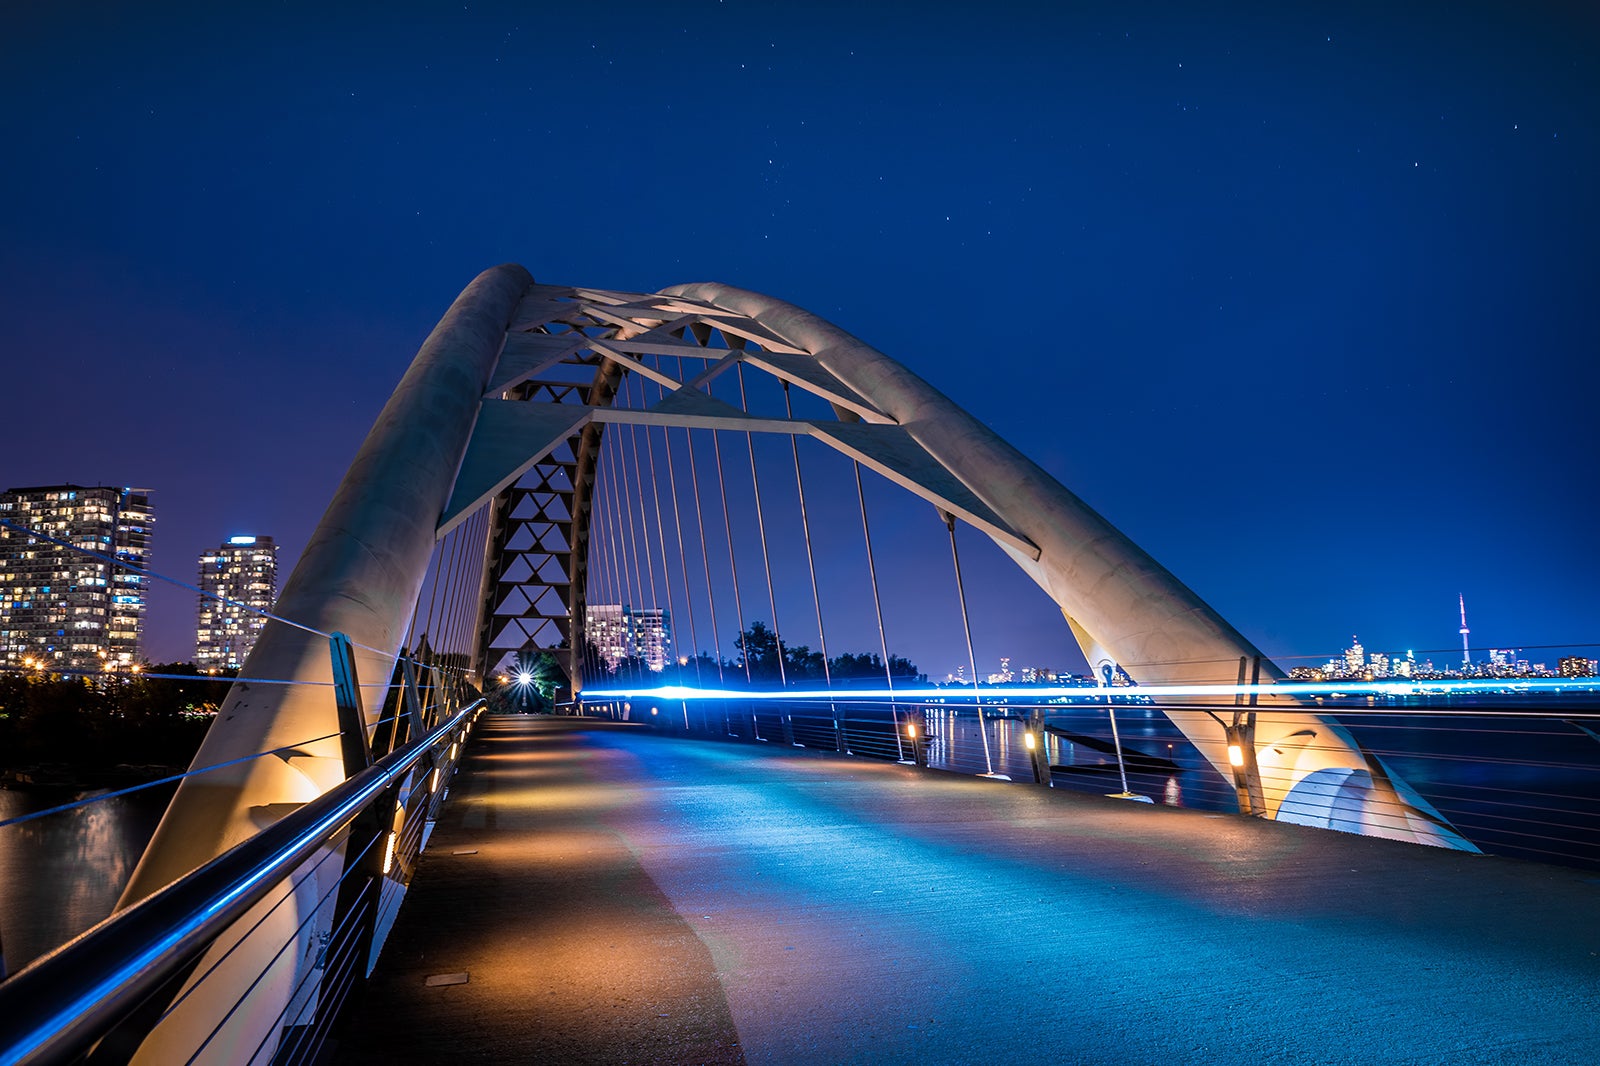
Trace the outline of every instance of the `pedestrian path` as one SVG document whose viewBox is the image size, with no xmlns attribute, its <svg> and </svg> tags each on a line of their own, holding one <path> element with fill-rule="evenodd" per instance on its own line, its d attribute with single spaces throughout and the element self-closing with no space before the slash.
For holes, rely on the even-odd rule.
<svg viewBox="0 0 1600 1066">
<path fill-rule="evenodd" d="M 1440 1063 L 1600 1063 L 1600 879 L 1580 871 L 775 747 L 657 737 L 644 728 L 560 718 L 496 717 L 483 720 L 364 1001 L 339 1041 L 339 1062 L 709 1062 Z"/>
</svg>

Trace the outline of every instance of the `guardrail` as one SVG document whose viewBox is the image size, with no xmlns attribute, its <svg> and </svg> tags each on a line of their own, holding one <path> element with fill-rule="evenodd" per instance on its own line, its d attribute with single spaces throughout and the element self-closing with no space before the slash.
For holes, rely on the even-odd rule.
<svg viewBox="0 0 1600 1066">
<path fill-rule="evenodd" d="M 415 741 L 395 751 L 211 861 L 0 982 L 0 1064 L 126 1061 L 138 1052 L 145 1061 L 298 1062 L 314 1058 L 352 985 L 371 970 L 471 729 L 485 704 L 479 699 Z"/>
<path fill-rule="evenodd" d="M 1221 773 L 1167 717 L 1167 711 L 1195 713 L 1232 712 L 1234 707 L 1132 699 L 1041 702 L 984 697 L 981 719 L 972 697 L 817 700 L 767 697 L 753 700 L 653 698 L 643 694 L 630 700 L 610 699 L 587 702 L 586 713 L 649 723 L 662 732 L 766 742 L 925 765 L 932 768 L 1224 813 L 1239 813 L 1237 782 Z M 1363 752 L 1380 760 L 1482 852 L 1600 870 L 1600 717 L 1591 695 L 1557 700 L 1483 699 L 1475 707 L 1382 703 L 1317 706 L 1355 737 Z M 1342 797 L 1335 787 L 1298 801 L 1300 815 L 1338 823 Z M 1269 761 L 1260 770 L 1269 787 L 1277 772 Z"/>
</svg>

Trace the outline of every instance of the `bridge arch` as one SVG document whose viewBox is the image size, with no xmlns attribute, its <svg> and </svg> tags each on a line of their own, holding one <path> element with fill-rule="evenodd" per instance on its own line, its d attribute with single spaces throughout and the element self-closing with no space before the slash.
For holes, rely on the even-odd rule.
<svg viewBox="0 0 1600 1066">
<path fill-rule="evenodd" d="M 336 680 L 326 634 L 344 634 L 366 695 L 368 729 L 376 723 L 439 542 L 476 514 L 486 514 L 476 646 L 463 672 L 479 676 L 506 647 L 567 645 L 574 686 L 582 689 L 585 595 L 596 466 L 606 427 L 623 423 L 809 436 L 853 458 L 990 537 L 1060 607 L 1091 665 L 1116 664 L 1140 684 L 1233 685 L 1249 663 L 1265 683 L 1283 674 L 1202 599 L 1058 481 L 904 366 L 818 317 L 776 299 L 725 285 L 701 283 L 639 293 L 537 283 L 521 266 L 486 270 L 462 293 L 423 345 L 363 444 L 293 573 L 242 674 L 292 681 L 282 685 L 235 684 L 194 762 L 223 769 L 184 780 L 122 899 L 128 906 L 213 858 L 339 782 L 350 770 L 348 737 L 330 695 Z M 1280 697 L 1255 706 L 1167 712 L 1225 779 L 1234 776 L 1229 747 L 1244 747 L 1263 772 L 1249 803 L 1267 817 L 1437 845 L 1476 850 L 1335 721 Z M 756 417 L 701 390 L 736 366 L 773 376 L 828 401 L 833 420 Z M 323 925 L 315 906 L 279 900 L 276 915 L 300 949 L 283 966 L 297 972 L 312 964 Z M 631 375 L 661 386 L 657 403 L 627 408 L 614 402 Z M 663 372 L 663 356 L 690 370 Z"/>
</svg>

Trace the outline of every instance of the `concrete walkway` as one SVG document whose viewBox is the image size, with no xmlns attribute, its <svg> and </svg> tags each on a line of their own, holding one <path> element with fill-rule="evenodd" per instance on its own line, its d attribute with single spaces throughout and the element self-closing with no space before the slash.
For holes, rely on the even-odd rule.
<svg viewBox="0 0 1600 1066">
<path fill-rule="evenodd" d="M 340 1062 L 618 1062 L 1223 1063 L 1600 1063 L 1600 879 L 1580 871 L 769 747 L 660 738 L 644 730 L 563 719 L 485 718 L 359 1013 L 342 1037 Z M 465 974 L 466 983 L 429 986 L 428 977 Z"/>
</svg>

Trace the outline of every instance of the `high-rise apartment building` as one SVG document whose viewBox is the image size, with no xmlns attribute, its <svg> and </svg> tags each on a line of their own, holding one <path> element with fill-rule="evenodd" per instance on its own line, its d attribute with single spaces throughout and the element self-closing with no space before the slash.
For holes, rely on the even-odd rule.
<svg viewBox="0 0 1600 1066">
<path fill-rule="evenodd" d="M 668 632 L 669 614 L 665 608 L 644 608 L 628 611 L 633 655 L 645 660 L 650 670 L 659 672 L 664 669 L 672 655 L 671 642 Z"/>
<path fill-rule="evenodd" d="M 670 616 L 666 608 L 635 608 L 619 604 L 591 604 L 586 606 L 585 623 L 585 637 L 610 670 L 615 670 L 621 661 L 628 658 L 643 658 L 651 671 L 662 671 L 671 657 Z"/>
<path fill-rule="evenodd" d="M 234 536 L 218 548 L 202 553 L 199 559 L 199 582 L 202 592 L 198 606 L 195 666 L 206 673 L 240 668 L 267 620 L 261 612 L 270 611 L 276 598 L 276 544 L 271 536 Z"/>
<path fill-rule="evenodd" d="M 1598 663 L 1594 660 L 1581 656 L 1563 656 L 1558 659 L 1557 675 L 1564 678 L 1586 678 L 1596 676 Z"/>
<path fill-rule="evenodd" d="M 615 670 L 618 663 L 629 655 L 628 630 L 624 622 L 625 607 L 620 604 L 588 604 L 585 610 L 585 636 L 599 658 L 604 661 L 609 669 Z"/>
<path fill-rule="evenodd" d="M 147 489 L 63 485 L 10 489 L 0 494 L 0 532 L 0 662 L 9 667 L 36 666 L 44 669 L 93 671 L 126 668 L 135 665 L 147 601 L 148 579 L 143 572 L 148 565 L 153 518 Z"/>
</svg>

